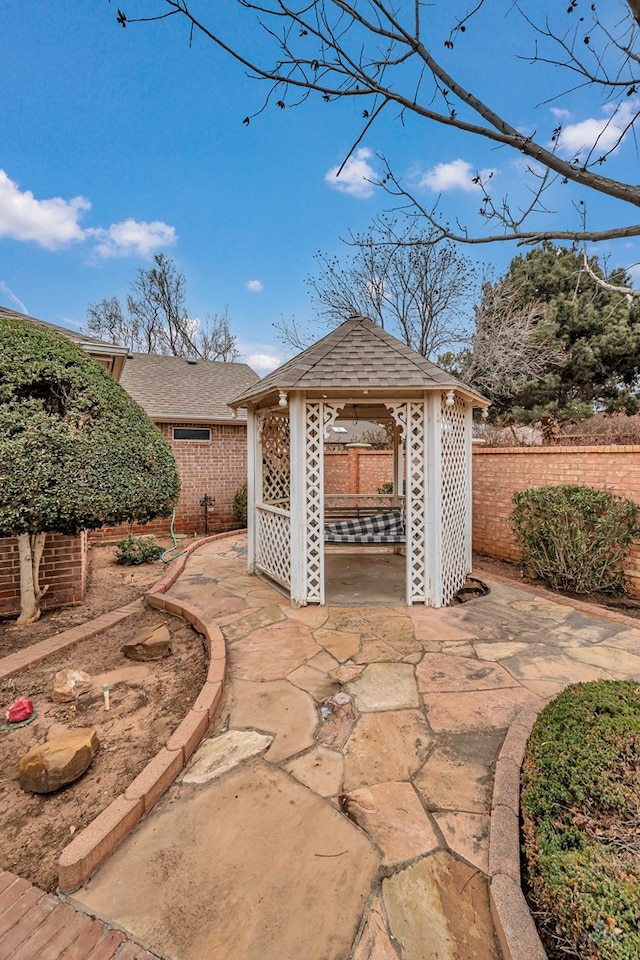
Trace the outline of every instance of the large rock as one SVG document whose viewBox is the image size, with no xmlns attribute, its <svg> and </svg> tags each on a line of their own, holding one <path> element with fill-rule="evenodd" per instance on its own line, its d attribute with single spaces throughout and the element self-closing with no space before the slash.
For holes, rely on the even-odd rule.
<svg viewBox="0 0 640 960">
<path fill-rule="evenodd" d="M 122 651 L 126 657 L 138 661 L 146 661 L 162 659 L 171 655 L 172 651 L 170 634 L 166 625 L 162 625 L 151 631 L 143 631 L 133 640 L 128 642 L 122 647 Z"/>
<path fill-rule="evenodd" d="M 55 676 L 52 697 L 54 701 L 63 703 L 76 701 L 79 695 L 89 690 L 91 686 L 91 676 L 81 670 L 65 669 L 58 672 Z"/>
<path fill-rule="evenodd" d="M 26 791 L 38 793 L 50 793 L 76 780 L 83 775 L 91 763 L 99 747 L 99 741 L 95 728 L 81 728 L 71 730 L 31 749 L 19 762 L 19 780 L 21 788 Z"/>
</svg>

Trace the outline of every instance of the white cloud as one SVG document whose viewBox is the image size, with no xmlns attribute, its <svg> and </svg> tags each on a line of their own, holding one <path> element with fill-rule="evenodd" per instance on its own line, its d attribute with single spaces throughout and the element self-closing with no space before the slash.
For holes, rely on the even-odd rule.
<svg viewBox="0 0 640 960">
<path fill-rule="evenodd" d="M 80 224 L 81 216 L 91 208 L 90 200 L 80 196 L 67 200 L 61 198 L 37 199 L 30 190 L 21 190 L 18 183 L 10 179 L 6 172 L 0 168 L 0 236 L 24 242 L 33 242 L 48 250 L 57 250 L 74 243 L 96 241 L 94 252 L 100 258 L 135 256 L 148 258 L 155 249 L 172 245 L 177 239 L 175 228 L 160 221 L 149 222 L 139 221 L 129 218 L 106 228 L 83 228 Z"/>
<path fill-rule="evenodd" d="M 28 310 L 24 303 L 18 298 L 4 281 L 0 281 L 0 294 L 6 295 L 16 306 L 21 313 L 28 314 Z"/>
<path fill-rule="evenodd" d="M 282 359 L 277 354 L 262 352 L 255 352 L 247 355 L 245 361 L 249 366 L 262 376 L 277 368 L 282 363 Z"/>
<path fill-rule="evenodd" d="M 246 282 L 245 286 L 248 291 L 254 293 L 258 293 L 262 292 L 263 288 L 263 284 L 259 279 L 254 279 Z"/>
<path fill-rule="evenodd" d="M 67 201 L 58 197 L 42 200 L 36 199 L 31 191 L 21 191 L 18 184 L 9 178 L 5 171 L 0 169 L 0 237 L 7 237 L 22 241 L 32 241 L 48 250 L 55 250 L 72 242 L 84 240 L 84 233 L 79 224 L 80 218 L 84 212 L 90 209 L 91 205 L 86 198 L 79 196 Z"/>
<path fill-rule="evenodd" d="M 589 118 L 563 127 L 558 137 L 556 146 L 563 154 L 578 157 L 583 153 L 593 148 L 598 154 L 603 154 L 615 149 L 622 137 L 625 130 L 636 114 L 636 103 L 626 101 L 618 107 L 610 105 L 604 107 L 604 116 L 597 118 Z"/>
<path fill-rule="evenodd" d="M 420 186 L 427 187 L 435 192 L 440 193 L 453 190 L 461 190 L 465 192 L 473 192 L 482 190 L 481 184 L 472 182 L 479 175 L 482 181 L 486 182 L 493 174 L 493 170 L 487 169 L 478 172 L 470 163 L 461 159 L 457 159 L 448 163 L 440 163 L 424 174 L 420 182 Z"/>
<path fill-rule="evenodd" d="M 635 287 L 640 287 L 640 263 L 635 263 L 626 268 L 631 278 L 632 282 Z"/>
<path fill-rule="evenodd" d="M 347 160 L 341 170 L 339 166 L 331 168 L 325 175 L 325 182 L 332 188 L 364 200 L 372 195 L 379 177 L 375 170 L 368 161 L 373 156 L 372 151 L 363 147 L 356 150 L 352 156 Z"/>
<path fill-rule="evenodd" d="M 177 239 L 175 228 L 160 221 L 147 222 L 143 221 L 137 221 L 129 218 L 119 223 L 113 224 L 107 229 L 100 228 L 87 230 L 85 235 L 94 237 L 99 241 L 94 249 L 97 256 L 105 259 L 138 256 L 148 258 L 155 249 L 173 245 Z"/>
</svg>

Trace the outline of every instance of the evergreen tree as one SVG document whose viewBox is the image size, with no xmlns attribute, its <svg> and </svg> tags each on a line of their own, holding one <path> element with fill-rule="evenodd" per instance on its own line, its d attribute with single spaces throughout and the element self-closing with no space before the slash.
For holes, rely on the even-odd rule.
<svg viewBox="0 0 640 960">
<path fill-rule="evenodd" d="M 622 294 L 600 286 L 585 269 L 582 255 L 574 249 L 546 244 L 514 259 L 506 275 L 484 292 L 486 298 L 507 287 L 514 310 L 534 304 L 542 307 L 536 333 L 541 348 L 550 352 L 544 369 L 532 375 L 523 374 L 514 389 L 502 392 L 498 383 L 492 394 L 495 412 L 528 422 L 585 418 L 599 410 L 610 412 L 623 410 L 632 415 L 640 410 L 638 394 L 640 367 L 640 306 Z M 609 275 L 608 282 L 613 285 L 629 284 L 629 279 L 624 270 Z M 594 275 L 605 278 L 598 259 L 590 258 L 589 265 Z"/>
</svg>

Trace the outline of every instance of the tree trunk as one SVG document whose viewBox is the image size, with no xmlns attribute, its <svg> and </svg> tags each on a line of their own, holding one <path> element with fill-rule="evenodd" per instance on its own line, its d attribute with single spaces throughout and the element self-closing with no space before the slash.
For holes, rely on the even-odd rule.
<svg viewBox="0 0 640 960">
<path fill-rule="evenodd" d="M 18 536 L 18 544 L 20 568 L 20 586 L 21 612 L 17 622 L 20 625 L 30 624 L 38 620 L 41 614 L 40 605 L 41 591 L 38 583 L 40 562 L 47 533 L 32 535 L 25 533 Z"/>
<path fill-rule="evenodd" d="M 36 599 L 39 603 L 48 589 L 48 585 L 43 588 L 40 585 L 40 564 L 44 550 L 47 533 L 43 532 L 31 536 L 32 565 L 33 577 L 34 591 Z"/>
</svg>

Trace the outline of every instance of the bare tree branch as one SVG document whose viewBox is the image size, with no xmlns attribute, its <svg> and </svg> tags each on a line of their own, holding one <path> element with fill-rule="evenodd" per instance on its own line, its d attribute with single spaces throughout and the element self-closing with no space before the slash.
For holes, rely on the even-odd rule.
<svg viewBox="0 0 640 960">
<path fill-rule="evenodd" d="M 640 298 L 640 290 L 635 289 L 628 285 L 613 284 L 601 276 L 595 273 L 590 264 L 586 253 L 583 253 L 583 268 L 592 280 L 601 288 L 612 292 L 619 293 L 626 296 L 629 302 L 636 298 Z"/>
<path fill-rule="evenodd" d="M 598 241 L 640 235 L 640 225 L 615 224 L 604 230 L 570 230 L 555 225 L 543 230 L 525 230 L 523 225 L 530 215 L 543 211 L 542 195 L 558 179 L 636 207 L 640 206 L 640 185 L 603 175 L 598 169 L 638 123 L 638 109 L 623 113 L 619 129 L 614 111 L 610 118 L 605 149 L 600 131 L 578 156 L 562 156 L 561 128 L 549 137 L 513 125 L 502 112 L 465 83 L 464 58 L 459 64 L 453 55 L 473 32 L 474 19 L 491 6 L 493 0 L 480 0 L 458 14 L 450 2 L 444 8 L 453 23 L 441 47 L 431 10 L 427 19 L 420 2 L 402 4 L 380 0 L 235 0 L 235 10 L 249 18 L 244 28 L 227 37 L 215 3 L 200 17 L 189 0 L 154 0 L 161 6 L 155 18 L 175 17 L 188 21 L 191 37 L 199 33 L 244 66 L 250 76 L 267 81 L 269 88 L 265 106 L 273 96 L 282 108 L 291 94 L 304 99 L 315 92 L 328 102 L 345 98 L 363 101 L 363 126 L 353 140 L 352 151 L 378 117 L 392 107 L 445 128 L 465 132 L 490 143 L 506 146 L 531 161 L 530 172 L 542 167 L 544 182 L 532 191 L 537 202 L 515 217 L 512 205 L 486 192 L 482 213 L 494 227 L 502 226 L 502 235 L 471 236 L 467 230 L 444 230 L 442 235 L 467 243 L 506 240 L 537 244 L 545 239 Z M 612 28 L 598 13 L 598 2 L 591 3 L 588 16 L 573 15 L 576 3 L 554 12 L 554 23 L 539 23 L 516 2 L 511 9 L 521 17 L 527 33 L 545 47 L 522 58 L 552 66 L 584 85 L 602 90 L 608 104 L 630 104 L 640 88 L 640 58 L 637 49 L 640 3 L 636 0 L 620 0 L 622 15 Z M 257 45 L 242 42 L 248 31 L 263 31 L 264 60 L 248 53 Z M 155 19 L 146 10 L 142 18 L 118 12 L 121 25 Z M 561 16 L 573 17 L 568 31 L 560 21 Z M 560 85 L 556 97 L 567 91 Z"/>
</svg>

